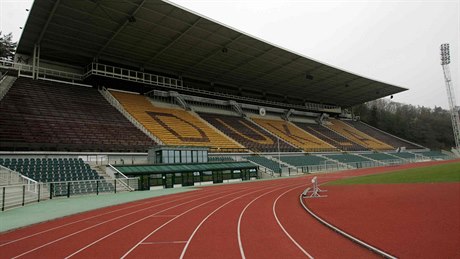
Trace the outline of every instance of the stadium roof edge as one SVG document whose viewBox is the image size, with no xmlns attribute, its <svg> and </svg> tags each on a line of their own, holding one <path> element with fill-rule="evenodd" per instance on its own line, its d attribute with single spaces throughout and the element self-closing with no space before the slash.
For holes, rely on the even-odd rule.
<svg viewBox="0 0 460 259">
<path fill-rule="evenodd" d="M 290 52 L 301 57 L 320 63 L 329 67 L 362 77 L 364 77 L 377 82 L 385 84 L 393 85 L 400 88 L 404 89 L 403 91 L 410 90 L 404 87 L 379 80 L 367 77 L 348 70 L 335 65 L 332 65 L 326 62 L 317 60 L 306 55 L 293 50 L 288 49 L 277 44 L 275 44 L 269 41 L 240 30 L 224 23 L 216 20 L 205 15 L 187 8 L 180 5 L 169 0 L 160 0 L 192 13 L 202 17 L 220 25 L 231 29 L 247 36 L 268 44 L 288 52 Z"/>
<path fill-rule="evenodd" d="M 285 96 L 286 100 L 293 100 L 336 105 L 342 107 L 348 107 L 407 90 L 406 88 L 367 78 L 313 59 L 238 30 L 178 5 L 168 0 L 162 1 L 149 1 L 127 0 L 122 3 L 100 0 L 69 1 L 65 0 L 34 1 L 18 46 L 18 55 L 32 55 L 35 43 L 41 42 L 40 55 L 42 59 L 52 60 L 79 65 L 83 67 L 95 59 L 127 65 L 139 64 L 139 68 L 181 76 L 186 84 L 188 78 L 192 79 L 201 78 L 214 91 L 213 83 L 237 87 L 242 91 L 258 92 L 269 95 Z M 188 83 L 193 85 L 193 80 Z"/>
</svg>

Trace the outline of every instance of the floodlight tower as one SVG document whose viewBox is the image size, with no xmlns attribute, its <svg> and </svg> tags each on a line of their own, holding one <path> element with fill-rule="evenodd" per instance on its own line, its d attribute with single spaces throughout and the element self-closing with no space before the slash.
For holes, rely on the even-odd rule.
<svg viewBox="0 0 460 259">
<path fill-rule="evenodd" d="M 460 150 L 460 126 L 459 109 L 456 103 L 454 89 L 452 84 L 450 71 L 449 67 L 450 61 L 450 55 L 449 44 L 447 43 L 440 46 L 441 54 L 441 64 L 443 69 L 448 98 L 451 115 L 452 125 L 453 129 L 456 148 L 458 150 Z"/>
</svg>

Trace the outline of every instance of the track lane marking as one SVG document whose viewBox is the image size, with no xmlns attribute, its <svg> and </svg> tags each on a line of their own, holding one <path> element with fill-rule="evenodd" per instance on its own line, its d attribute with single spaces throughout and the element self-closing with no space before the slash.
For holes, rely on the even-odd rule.
<svg viewBox="0 0 460 259">
<path fill-rule="evenodd" d="M 164 244 L 182 244 L 188 242 L 186 241 L 161 241 L 157 242 L 144 242 L 139 245 L 147 245 Z"/>
<path fill-rule="evenodd" d="M 163 201 L 168 199 L 166 198 L 162 198 L 164 199 L 161 199 L 149 202 L 144 202 L 130 206 L 121 208 L 111 211 L 85 218 L 72 222 L 71 222 L 61 225 L 42 231 L 35 233 L 31 235 L 25 236 L 18 239 L 13 239 L 6 243 L 0 244 L 0 247 L 13 243 L 39 235 L 58 229 L 71 225 L 84 221 L 92 219 L 106 215 L 116 212 L 117 212 L 139 206 L 144 205 L 158 201 Z M 180 198 L 176 200 L 181 200 L 187 198 L 185 197 L 181 198 Z M 149 199 L 154 199 L 155 197 L 151 198 L 146 198 Z M 118 205 L 113 205 L 116 206 L 122 205 L 124 204 L 120 204 Z M 76 214 L 72 215 L 68 215 L 71 216 L 75 216 Z M 59 218 L 55 219 L 51 219 L 54 220 L 58 220 Z M 45 223 L 43 222 L 39 223 L 36 224 L 38 224 Z M 193 196 L 199 196 L 200 194 L 196 195 Z M 80 212 L 83 213 L 87 213 L 85 212 Z M 99 209 L 103 209 L 105 208 L 101 208 Z M 137 201 L 132 201 L 135 202 Z"/>
<path fill-rule="evenodd" d="M 207 215 L 199 224 L 192 233 L 183 249 L 181 254 L 180 259 L 183 259 L 190 243 L 196 233 L 205 221 L 210 217 L 216 212 L 225 206 L 234 201 L 241 198 L 256 192 L 271 188 L 273 186 L 268 186 L 270 187 L 263 188 L 260 190 L 253 191 L 246 194 L 233 199 L 223 204 Z M 283 187 L 278 188 L 267 193 L 269 193 L 270 193 L 276 190 L 281 189 L 287 186 L 283 186 Z M 262 195 L 265 195 L 266 193 L 265 194 Z"/>
<path fill-rule="evenodd" d="M 279 195 L 274 202 L 272 208 L 273 214 L 278 224 L 283 231 L 288 237 L 304 254 L 311 259 L 315 258 L 307 252 L 288 232 L 283 226 L 279 220 L 276 211 L 276 206 L 279 199 L 287 193 L 300 187 L 302 186 L 297 186 L 286 191 Z"/>
<path fill-rule="evenodd" d="M 250 187 L 247 188 L 241 191 L 236 191 L 232 193 L 213 199 L 207 202 L 203 203 L 188 210 L 180 214 L 176 217 L 166 222 L 162 225 L 157 228 L 146 236 L 129 250 L 120 258 L 123 259 L 125 258 L 135 249 L 143 242 L 148 238 L 167 225 L 176 219 L 197 208 L 209 203 L 223 198 L 232 195 L 236 195 L 236 194 L 246 190 L 247 189 L 252 188 Z M 261 188 L 259 189 L 263 189 L 265 188 Z"/>
<path fill-rule="evenodd" d="M 150 209 L 166 204 L 176 201 L 175 199 L 174 201 L 170 201 L 158 204 L 145 208 L 134 211 L 108 220 L 85 228 L 73 233 L 54 240 L 42 245 L 35 248 L 27 251 L 21 254 L 14 257 L 11 257 L 14 259 L 30 253 L 44 247 L 64 239 L 75 235 L 103 224 L 114 221 L 114 220 L 122 218 L 136 213 Z M 182 199 L 189 198 L 187 197 L 183 197 L 185 198 L 180 198 Z M 201 198 L 196 198 L 199 199 Z"/>
<path fill-rule="evenodd" d="M 214 195 L 219 192 L 217 191 L 203 197 L 199 198 L 179 204 L 165 209 L 157 212 L 153 214 L 140 219 L 133 222 L 106 235 L 81 248 L 73 253 L 64 258 L 66 258 L 66 259 L 76 255 L 77 254 L 97 243 L 121 231 L 131 226 L 158 214 L 171 209 L 176 208 L 185 204 L 187 204 L 197 200 L 204 199 Z M 177 217 L 177 214 L 176 216 L 173 217 Z"/>
<path fill-rule="evenodd" d="M 245 212 L 252 204 L 254 202 L 265 195 L 266 195 L 272 192 L 283 188 L 287 187 L 289 186 L 284 186 L 281 188 L 279 188 L 270 192 L 266 193 L 263 194 L 254 199 L 244 207 L 240 214 L 238 221 L 237 228 L 237 235 L 240 253 L 242 259 L 246 259 L 245 255 L 241 237 L 241 224 L 242 218 Z M 304 184 L 300 184 L 295 188 L 301 187 Z"/>
</svg>

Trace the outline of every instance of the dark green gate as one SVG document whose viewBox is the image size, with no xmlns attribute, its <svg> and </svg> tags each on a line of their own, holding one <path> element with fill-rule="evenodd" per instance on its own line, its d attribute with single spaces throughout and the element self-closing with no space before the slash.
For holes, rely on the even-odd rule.
<svg viewBox="0 0 460 259">
<path fill-rule="evenodd" d="M 194 176 L 193 172 L 189 172 L 185 173 L 182 173 L 182 186 L 194 186 Z"/>
<path fill-rule="evenodd" d="M 223 183 L 223 171 L 216 171 L 212 172 L 213 179 L 213 183 Z"/>
<path fill-rule="evenodd" d="M 166 173 L 165 175 L 164 173 L 163 184 L 166 189 L 167 188 L 173 188 L 174 186 L 174 173 Z"/>
</svg>

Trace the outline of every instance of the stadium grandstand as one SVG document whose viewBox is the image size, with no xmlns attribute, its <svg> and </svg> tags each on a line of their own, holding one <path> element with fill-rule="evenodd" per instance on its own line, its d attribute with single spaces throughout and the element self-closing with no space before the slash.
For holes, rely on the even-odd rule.
<svg viewBox="0 0 460 259">
<path fill-rule="evenodd" d="M 49 193 L 47 197 L 73 195 L 79 193 L 130 191 L 158 186 L 168 188 L 193 185 L 206 179 L 217 184 L 226 180 L 247 180 L 296 173 L 317 172 L 449 158 L 449 154 L 431 151 L 424 147 L 389 134 L 356 120 L 348 111 L 350 107 L 407 90 L 401 87 L 371 79 L 311 59 L 229 27 L 166 1 L 68 1 L 34 1 L 13 61 L 0 60 L 2 75 L 0 84 L 0 182 L 2 186 L 22 184 L 42 185 L 41 191 Z M 154 154 L 163 156 L 163 160 L 152 160 L 151 150 L 172 147 Z M 32 196 L 38 191 L 26 189 Z M 154 166 L 158 162 L 169 166 Z"/>
</svg>

